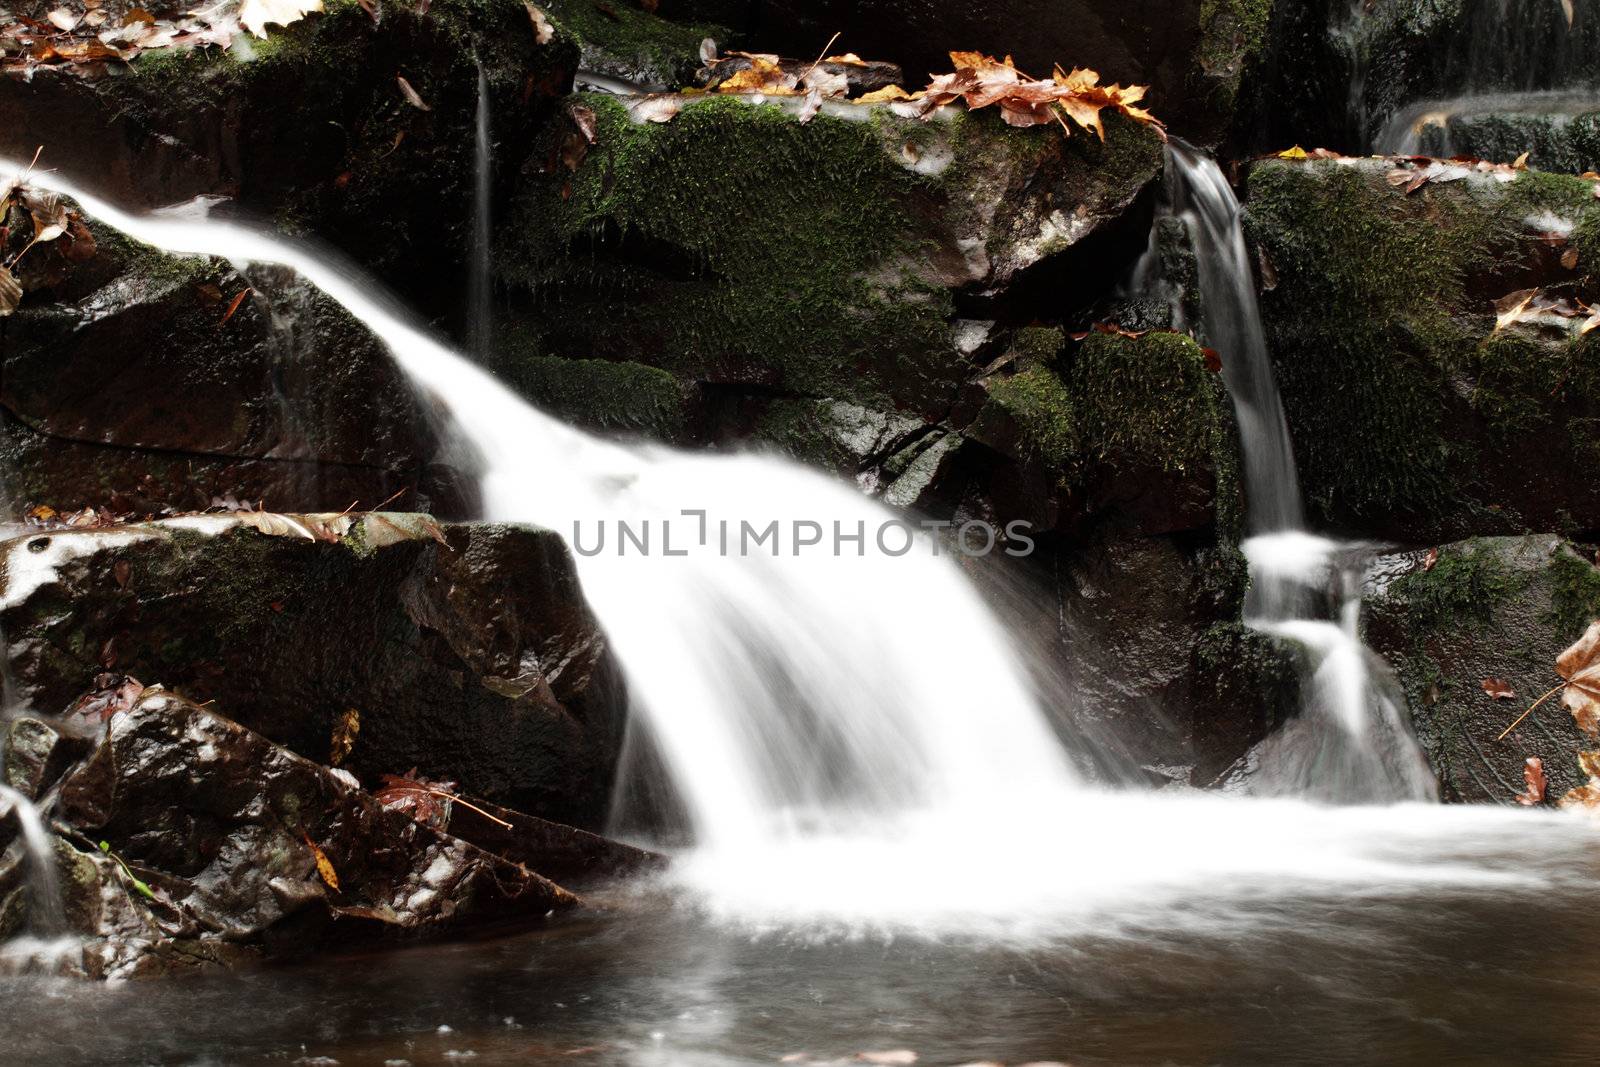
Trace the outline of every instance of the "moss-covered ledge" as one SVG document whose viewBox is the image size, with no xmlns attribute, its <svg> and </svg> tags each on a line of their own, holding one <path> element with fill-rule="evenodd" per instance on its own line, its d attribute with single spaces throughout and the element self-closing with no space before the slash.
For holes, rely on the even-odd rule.
<svg viewBox="0 0 1600 1067">
<path fill-rule="evenodd" d="M 1262 294 L 1263 315 L 1308 499 L 1319 520 L 1347 530 L 1420 540 L 1535 529 L 1600 529 L 1600 485 L 1592 475 L 1600 392 L 1594 336 L 1578 337 L 1559 323 L 1519 324 L 1496 330 L 1494 300 L 1535 286 L 1552 295 L 1593 300 L 1600 271 L 1600 206 L 1590 181 L 1527 170 L 1509 181 L 1478 175 L 1424 185 L 1412 194 L 1388 180 L 1392 165 L 1381 161 L 1291 162 L 1272 160 L 1254 165 L 1248 177 L 1248 229 L 1275 284 Z"/>
<path fill-rule="evenodd" d="M 530 356 L 619 359 L 661 367 L 686 380 L 854 402 L 938 419 L 948 412 L 971 372 L 953 327 L 956 293 L 1001 291 L 1020 272 L 1070 248 L 1120 214 L 1160 169 L 1159 140 L 1146 128 L 1110 119 L 1106 144 L 1086 135 L 1063 139 L 1060 129 L 1013 130 L 991 115 L 951 112 L 926 123 L 897 115 L 888 107 L 828 103 L 808 124 L 796 117 L 796 102 L 755 104 L 743 99 L 685 96 L 681 113 L 667 123 L 638 123 L 620 98 L 586 94 L 570 102 L 595 116 L 595 143 L 571 163 L 569 128 L 554 128 L 531 170 L 496 252 L 501 274 L 529 295 Z"/>
</svg>

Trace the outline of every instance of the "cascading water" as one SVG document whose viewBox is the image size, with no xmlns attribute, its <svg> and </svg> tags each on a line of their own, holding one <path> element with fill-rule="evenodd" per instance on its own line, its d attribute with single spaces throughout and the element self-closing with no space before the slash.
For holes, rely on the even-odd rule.
<svg viewBox="0 0 1600 1067">
<path fill-rule="evenodd" d="M 1334 31 L 1349 53 L 1352 67 L 1352 113 L 1369 148 L 1383 154 L 1482 155 L 1486 158 L 1532 150 L 1536 162 L 1572 151 L 1563 141 L 1587 139 L 1589 133 L 1570 138 L 1565 130 L 1581 117 L 1591 125 L 1600 107 L 1600 4 L 1593 0 L 1463 0 L 1454 8 L 1423 9 L 1408 0 L 1356 0 L 1344 22 Z M 1389 50 L 1396 39 L 1411 42 L 1405 55 L 1376 57 L 1372 52 Z"/>
<path fill-rule="evenodd" d="M 480 64 L 477 77 L 477 104 L 475 116 L 472 222 L 468 294 L 468 349 L 480 358 L 488 354 L 492 342 L 491 219 L 492 180 L 491 100 L 487 75 Z"/>
<path fill-rule="evenodd" d="M 1101 791 L 1081 786 L 1041 712 L 1012 644 L 951 560 L 934 556 L 932 542 L 893 526 L 900 517 L 850 487 L 775 457 L 702 455 L 600 442 L 530 408 L 487 374 L 414 327 L 348 265 L 233 224 L 128 214 L 78 192 L 51 174 L 36 182 L 76 198 L 88 215 L 171 252 L 286 264 L 340 303 L 386 343 L 400 366 L 452 416 L 477 458 L 488 516 L 572 531 L 583 588 L 624 666 L 639 711 L 687 808 L 697 846 L 673 874 L 715 913 L 756 923 L 795 922 L 1018 938 L 1112 928 L 1116 922 L 1215 923 L 1217 914 L 1196 902 L 1264 891 L 1321 892 L 1334 885 L 1396 893 L 1428 885 L 1543 886 L 1571 877 L 1563 857 L 1578 825 L 1553 814 L 1435 807 L 1329 809 L 1296 801 Z M 776 540 L 739 552 L 740 541 L 776 522 Z M 1501 858 L 1513 833 L 1520 852 Z"/>
<path fill-rule="evenodd" d="M 1248 770 L 1251 790 L 1359 803 L 1436 798 L 1436 783 L 1408 727 L 1400 697 L 1386 667 L 1359 639 L 1360 552 L 1306 532 L 1290 435 L 1271 365 L 1237 198 L 1214 160 L 1178 141 L 1167 151 L 1165 216 L 1182 219 L 1197 257 L 1203 333 L 1208 343 L 1222 353 L 1224 377 L 1233 400 L 1242 446 L 1251 537 L 1243 546 L 1250 568 L 1251 586 L 1245 610 L 1248 625 L 1298 644 L 1311 659 L 1302 713 L 1255 749 Z M 1160 257 L 1148 254 L 1138 273 L 1147 289 Z M 1319 601 L 1332 599 L 1336 619 L 1318 618 Z M 1158 218 L 1152 242 L 1159 240 L 1161 222 Z"/>
<path fill-rule="evenodd" d="M 16 821 L 25 853 L 28 892 L 27 933 L 34 939 L 41 941 L 59 937 L 66 929 L 66 925 L 52 837 L 46 828 L 37 808 L 29 797 L 7 785 L 0 785 L 0 820 L 11 818 Z"/>
</svg>

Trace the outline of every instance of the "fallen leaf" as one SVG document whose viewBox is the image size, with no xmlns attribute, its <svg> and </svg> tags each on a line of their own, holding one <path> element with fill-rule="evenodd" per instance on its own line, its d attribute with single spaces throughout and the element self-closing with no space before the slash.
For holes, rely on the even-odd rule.
<svg viewBox="0 0 1600 1067">
<path fill-rule="evenodd" d="M 340 890 L 337 874 L 331 862 L 325 853 L 311 838 L 308 834 L 302 832 L 303 839 L 313 854 L 317 874 L 326 885 L 336 893 Z"/>
<path fill-rule="evenodd" d="M 250 288 L 246 288 L 236 295 L 230 303 L 218 325 L 219 329 L 226 325 L 239 309 L 245 299 L 253 290 Z"/>
<path fill-rule="evenodd" d="M 801 125 L 807 124 L 818 114 L 822 102 L 823 94 L 820 89 L 812 88 L 805 96 L 798 114 L 798 120 Z"/>
<path fill-rule="evenodd" d="M 10 316 L 15 312 L 20 303 L 23 293 L 22 287 L 11 271 L 4 266 L 0 266 L 0 317 Z"/>
<path fill-rule="evenodd" d="M 1517 796 L 1517 802 L 1525 806 L 1533 806 L 1543 802 L 1548 782 L 1542 768 L 1542 760 L 1537 757 L 1530 757 L 1525 760 L 1524 773 L 1525 791 Z"/>
<path fill-rule="evenodd" d="M 1557 658 L 1556 671 L 1566 682 L 1562 696 L 1562 703 L 1572 715 L 1578 728 L 1592 739 L 1600 740 L 1600 620 L 1589 625 L 1584 635 Z"/>
<path fill-rule="evenodd" d="M 72 32 L 82 20 L 81 16 L 64 7 L 51 10 L 47 16 L 49 22 L 63 32 Z"/>
<path fill-rule="evenodd" d="M 1511 293 L 1495 301 L 1496 321 L 1495 330 L 1498 331 L 1519 321 L 1539 291 L 1538 289 L 1528 289 Z"/>
<path fill-rule="evenodd" d="M 543 11 L 528 0 L 523 1 L 533 27 L 536 43 L 543 45 L 550 43 L 554 35 L 554 28 Z"/>
<path fill-rule="evenodd" d="M 404 76 L 397 76 L 396 80 L 399 88 L 407 102 L 417 109 L 427 112 L 433 109 L 426 103 Z"/>
<path fill-rule="evenodd" d="M 1430 571 L 1437 565 L 1440 555 L 1438 547 L 1434 547 L 1429 550 L 1424 559 L 1423 568 L 1425 572 Z"/>
<path fill-rule="evenodd" d="M 1517 156 L 1512 165 L 1513 169 L 1518 170 L 1528 170 L 1527 163 L 1530 153 L 1526 151 Z"/>
<path fill-rule="evenodd" d="M 66 715 L 92 725 L 97 725 L 117 714 L 131 709 L 147 687 L 131 676 L 110 672 L 102 672 L 94 677 L 94 689 L 78 698 L 67 710 Z"/>
<path fill-rule="evenodd" d="M 1310 156 L 1302 147 L 1296 145 L 1277 154 L 1277 158 L 1285 160 L 1300 161 L 1308 160 Z"/>
<path fill-rule="evenodd" d="M 455 799 L 456 783 L 447 781 L 431 781 L 420 776 L 416 768 L 412 768 L 405 776 L 387 775 L 382 776 L 383 787 L 373 795 L 385 809 L 402 812 L 416 821 L 440 830 L 445 829 L 450 821 L 451 803 Z"/>
<path fill-rule="evenodd" d="M 574 125 L 587 143 L 592 145 L 596 140 L 597 122 L 595 112 L 589 107 L 579 104 L 574 104 L 568 107 L 568 114 Z"/>
<path fill-rule="evenodd" d="M 1563 268 L 1570 271 L 1577 268 L 1579 261 L 1579 253 L 1577 247 L 1569 247 L 1560 258 L 1560 263 Z"/>
<path fill-rule="evenodd" d="M 678 94 L 650 94 L 629 100 L 626 105 L 630 116 L 636 122 L 666 123 L 671 121 L 680 111 L 685 99 Z"/>
<path fill-rule="evenodd" d="M 351 707 L 340 714 L 334 722 L 331 738 L 330 751 L 330 766 L 338 767 L 350 754 L 360 729 L 360 717 L 357 709 Z"/>
<path fill-rule="evenodd" d="M 864 94 L 852 102 L 860 104 L 870 104 L 919 99 L 921 94 L 910 94 L 900 86 L 891 84 L 880 89 Z"/>
<path fill-rule="evenodd" d="M 1484 678 L 1481 684 L 1484 692 L 1493 699 L 1498 700 L 1514 699 L 1516 694 L 1508 682 L 1503 679 L 1492 677 Z"/>
<path fill-rule="evenodd" d="M 1223 364 L 1220 353 L 1215 349 L 1204 346 L 1201 350 L 1206 369 L 1213 373 L 1220 373 L 1223 368 Z"/>
<path fill-rule="evenodd" d="M 238 13 L 239 23 L 259 39 L 267 36 L 265 27 L 272 23 L 286 26 L 300 20 L 307 14 L 324 10 L 323 0 L 243 0 Z"/>
<path fill-rule="evenodd" d="M 238 518 L 241 524 L 251 526 L 266 535 L 296 537 L 308 540 L 317 540 L 316 534 L 298 517 L 262 511 L 246 511 L 238 513 Z"/>
</svg>

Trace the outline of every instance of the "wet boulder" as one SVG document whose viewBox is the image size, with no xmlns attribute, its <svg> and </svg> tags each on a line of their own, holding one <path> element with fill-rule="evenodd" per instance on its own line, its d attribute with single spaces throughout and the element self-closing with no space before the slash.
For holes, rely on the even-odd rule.
<svg viewBox="0 0 1600 1067">
<path fill-rule="evenodd" d="M 1600 529 L 1600 483 L 1592 476 L 1600 423 L 1600 333 L 1583 331 L 1582 307 L 1600 298 L 1600 203 L 1591 180 L 1539 172 L 1402 164 L 1382 160 L 1268 161 L 1253 166 L 1247 181 L 1247 229 L 1257 248 L 1263 318 L 1308 503 L 1320 526 L 1415 543 L 1536 529 Z"/>
<path fill-rule="evenodd" d="M 427 406 L 419 401 L 381 342 L 348 312 L 287 269 L 163 253 L 85 217 L 67 200 L 73 231 L 21 255 L 15 273 L 24 295 L 0 338 L 0 443 L 7 494 L 15 506 L 49 505 L 63 512 L 90 505 L 139 514 L 206 508 L 216 496 L 243 498 L 286 509 L 339 509 L 358 500 L 372 506 L 398 492 L 415 491 L 408 504 L 458 512 L 464 505 L 458 480 L 432 463 L 441 441 Z M 21 254 L 35 228 L 21 197 L 9 198 L 7 252 Z"/>
<path fill-rule="evenodd" d="M 570 555 L 559 537 L 547 531 L 485 524 L 438 526 L 424 516 L 372 514 L 308 519 L 216 516 L 86 530 L 39 531 L 5 543 L 0 618 L 20 702 L 43 713 L 63 712 L 98 675 L 103 713 L 127 678 L 162 682 L 196 702 L 216 701 L 235 721 L 309 758 L 336 763 L 370 785 L 409 771 L 456 782 L 467 792 L 532 813 L 591 828 L 603 821 L 621 738 L 625 701 L 617 665 L 583 600 Z"/>
<path fill-rule="evenodd" d="M 1533 701 L 1562 680 L 1555 672 L 1555 658 L 1584 632 L 1592 618 L 1600 617 L 1600 569 L 1593 564 L 1593 545 L 1576 545 L 1555 534 L 1534 534 L 1517 537 L 1486 537 L 1439 546 L 1430 566 L 1430 550 L 1419 549 L 1389 554 L 1374 560 L 1367 582 L 1366 640 L 1394 666 L 1409 703 L 1413 724 L 1440 782 L 1446 801 L 1512 803 L 1525 789 L 1523 770 L 1527 757 L 1541 758 L 1551 801 L 1588 780 L 1578 769 L 1577 752 L 1595 747 L 1556 700 L 1548 700 L 1501 739 L 1501 735 Z M 1487 680 L 1505 683 L 1515 696 L 1497 700 L 1484 689 Z"/>
<path fill-rule="evenodd" d="M 378 272 L 388 283 L 429 313 L 457 310 L 473 237 L 474 134 L 482 78 L 500 159 L 521 159 L 544 113 L 540 103 L 569 89 L 578 49 L 566 31 L 541 44 L 524 5 L 514 0 L 440 0 L 427 6 L 388 5 L 376 19 L 354 0 L 330 0 L 326 11 L 271 30 L 265 41 L 239 34 L 230 48 L 164 49 L 141 53 L 129 63 L 7 71 L 0 75 L 0 154 L 25 161 L 42 145 L 41 161 L 125 206 L 158 207 L 202 195 L 227 197 L 242 213 L 317 237 Z M 410 103 L 398 82 L 403 77 L 421 103 Z"/>
<path fill-rule="evenodd" d="M 112 715 L 88 756 L 68 772 L 54 801 L 55 863 L 62 896 L 62 929 L 82 940 L 54 965 L 96 977 L 143 976 L 267 955 L 280 956 L 403 934 L 438 932 L 496 918 L 537 918 L 578 905 L 578 897 L 521 864 L 487 852 L 394 809 L 357 787 L 352 777 L 293 754 L 216 712 L 154 686 L 128 708 Z M 43 934 L 37 913 L 29 914 L 33 930 Z"/>
</svg>

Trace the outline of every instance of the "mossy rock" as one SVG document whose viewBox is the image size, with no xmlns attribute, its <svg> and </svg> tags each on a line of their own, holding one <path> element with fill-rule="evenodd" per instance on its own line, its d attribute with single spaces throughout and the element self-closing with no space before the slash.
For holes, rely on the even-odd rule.
<svg viewBox="0 0 1600 1067">
<path fill-rule="evenodd" d="M 560 131 L 554 131 L 545 172 L 528 181 L 497 254 L 502 274 L 535 295 L 530 318 L 544 355 L 622 360 L 656 366 L 693 381 L 831 398 L 937 416 L 947 410 L 969 373 L 951 332 L 954 290 L 1002 288 L 1019 272 L 1069 248 L 1121 213 L 1159 169 L 1159 143 L 1150 130 L 1113 121 L 1105 146 L 1087 136 L 1064 139 L 1058 129 L 1010 130 L 991 115 L 952 114 L 929 123 L 898 117 L 888 108 L 830 104 L 810 123 L 800 123 L 793 106 L 724 98 L 684 98 L 684 109 L 668 123 L 636 123 L 616 97 L 585 96 L 576 101 L 596 114 L 596 141 L 573 171 L 560 162 Z"/>
<path fill-rule="evenodd" d="M 1500 735 L 1534 699 L 1559 682 L 1554 660 L 1600 613 L 1600 570 L 1593 564 L 1593 546 L 1577 546 L 1552 533 L 1479 539 L 1439 546 L 1432 563 L 1423 549 L 1378 558 L 1368 580 L 1366 638 L 1395 668 L 1410 707 L 1413 723 L 1448 800 L 1510 804 L 1523 789 L 1523 760 L 1534 755 L 1543 760 L 1551 800 L 1586 780 L 1577 767 L 1577 751 L 1592 747 L 1557 701 L 1548 701 L 1502 740 Z M 1504 679 L 1517 694 L 1513 700 L 1494 700 L 1483 689 L 1485 679 Z"/>
<path fill-rule="evenodd" d="M 1277 283 L 1262 295 L 1262 312 L 1308 501 L 1319 521 L 1347 530 L 1421 540 L 1559 526 L 1600 527 L 1600 483 L 1592 477 L 1595 417 L 1600 414 L 1600 385 L 1593 370 L 1593 340 L 1557 324 L 1519 324 L 1497 331 L 1493 300 L 1535 286 L 1555 294 L 1591 300 L 1596 251 L 1590 243 L 1600 212 L 1589 181 L 1527 170 L 1508 182 L 1478 175 L 1424 185 L 1412 194 L 1388 181 L 1390 164 L 1266 161 L 1249 173 L 1247 227 Z M 1545 239 L 1549 232 L 1570 231 L 1579 261 L 1574 269 L 1560 261 L 1569 248 Z"/>
<path fill-rule="evenodd" d="M 581 71 L 613 78 L 651 91 L 674 90 L 697 84 L 695 73 L 701 67 L 700 46 L 707 37 L 724 46 L 731 40 L 728 27 L 689 16 L 670 19 L 630 2 L 601 5 L 589 0 L 549 0 L 542 6 L 564 32 L 569 33 L 579 45 Z"/>
<path fill-rule="evenodd" d="M 80 179 L 95 191 L 134 206 L 157 206 L 201 195 L 222 195 L 287 230 L 312 234 L 381 274 L 389 284 L 431 313 L 456 309 L 472 236 L 474 137 L 480 71 L 487 85 L 494 139 L 501 161 L 520 163 L 545 112 L 539 102 L 568 91 L 579 51 L 571 33 L 560 32 L 550 44 L 538 45 L 525 6 L 516 0 L 437 0 L 424 16 L 403 5 L 390 5 L 377 25 L 355 0 L 329 0 L 326 12 L 271 30 L 264 41 L 240 35 L 231 49 L 156 50 L 143 53 L 116 77 L 84 78 L 74 71 L 39 70 L 32 79 L 0 77 L 0 152 L 26 158 L 43 145 L 42 163 Z M 397 85 L 400 76 L 416 89 L 430 110 L 410 106 Z M 501 165 L 495 181 L 509 181 L 513 166 Z"/>
</svg>

